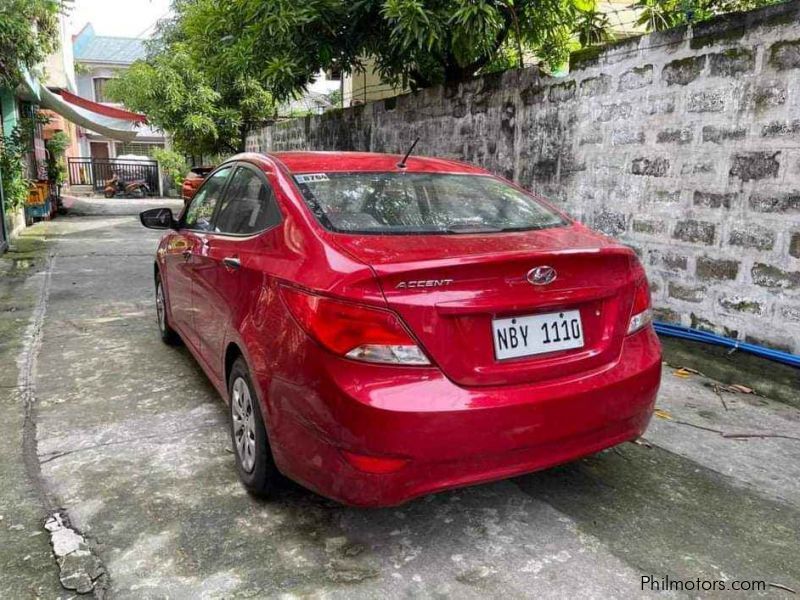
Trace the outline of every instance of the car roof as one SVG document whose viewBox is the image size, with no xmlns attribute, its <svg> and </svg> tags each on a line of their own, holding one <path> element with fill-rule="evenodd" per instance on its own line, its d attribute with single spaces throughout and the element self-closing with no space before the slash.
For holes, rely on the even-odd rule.
<svg viewBox="0 0 800 600">
<path fill-rule="evenodd" d="M 295 152 L 281 152 L 269 153 L 268 156 L 280 162 L 292 173 L 345 172 L 382 172 L 401 171 L 397 166 L 403 155 L 365 152 L 315 152 L 297 151 Z M 405 171 L 411 172 L 489 174 L 484 169 L 458 161 L 412 155 L 407 161 Z"/>
</svg>

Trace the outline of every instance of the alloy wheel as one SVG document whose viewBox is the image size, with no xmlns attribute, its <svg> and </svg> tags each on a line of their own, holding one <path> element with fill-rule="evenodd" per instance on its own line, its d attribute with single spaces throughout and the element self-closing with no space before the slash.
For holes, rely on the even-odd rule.
<svg viewBox="0 0 800 600">
<path fill-rule="evenodd" d="M 252 396 L 247 382 L 239 376 L 234 382 L 232 388 L 231 409 L 233 422 L 234 440 L 236 451 L 242 467 L 245 472 L 250 473 L 254 469 L 256 454 L 256 442 L 255 419 Z"/>
</svg>

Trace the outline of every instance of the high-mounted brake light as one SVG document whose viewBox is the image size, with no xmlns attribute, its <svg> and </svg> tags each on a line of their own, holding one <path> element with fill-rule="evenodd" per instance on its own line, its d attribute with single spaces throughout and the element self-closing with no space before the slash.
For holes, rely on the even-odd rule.
<svg viewBox="0 0 800 600">
<path fill-rule="evenodd" d="M 631 334 L 643 328 L 652 321 L 651 300 L 649 286 L 646 278 L 644 277 L 637 282 L 634 294 L 634 300 L 627 334 Z"/>
<path fill-rule="evenodd" d="M 293 288 L 282 287 L 281 292 L 287 306 L 302 328 L 312 337 L 331 352 L 351 359 L 375 363 L 411 365 L 430 365 L 429 361 L 394 313 L 388 310 L 360 305 L 313 294 Z"/>
</svg>

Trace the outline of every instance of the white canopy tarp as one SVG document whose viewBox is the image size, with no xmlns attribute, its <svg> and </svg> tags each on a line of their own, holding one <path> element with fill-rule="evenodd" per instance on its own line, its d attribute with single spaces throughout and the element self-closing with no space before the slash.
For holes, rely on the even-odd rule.
<svg viewBox="0 0 800 600">
<path fill-rule="evenodd" d="M 137 135 L 137 123 L 128 119 L 124 119 L 108 116 L 68 102 L 59 95 L 52 92 L 27 72 L 24 72 L 24 90 L 31 101 L 35 102 L 44 108 L 54 111 L 70 121 L 85 128 L 118 141 L 129 142 L 135 139 Z"/>
</svg>

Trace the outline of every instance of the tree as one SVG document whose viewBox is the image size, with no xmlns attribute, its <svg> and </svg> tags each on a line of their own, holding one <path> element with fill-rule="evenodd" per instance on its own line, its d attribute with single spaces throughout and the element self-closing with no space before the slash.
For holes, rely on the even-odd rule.
<svg viewBox="0 0 800 600">
<path fill-rule="evenodd" d="M 214 156 L 244 151 L 247 134 L 274 114 L 274 103 L 271 95 L 254 79 L 237 72 L 213 80 L 181 40 L 153 50 L 147 60 L 135 62 L 128 71 L 107 84 L 109 95 L 133 110 L 147 114 L 149 123 L 172 134 L 175 148 L 187 154 Z"/>
<path fill-rule="evenodd" d="M 379 71 L 384 78 L 396 83 L 408 81 L 412 86 L 464 80 L 472 77 L 492 61 L 505 49 L 511 51 L 521 62 L 526 52 L 533 52 L 553 68 L 568 59 L 571 33 L 575 20 L 575 6 L 573 0 L 477 0 L 473 2 L 454 1 L 386 0 L 381 11 L 384 28 L 376 37 L 374 49 Z"/>
<path fill-rule="evenodd" d="M 1 0 L 0 5 L 0 85 L 13 86 L 21 80 L 21 68 L 31 69 L 41 62 L 51 53 L 57 49 L 59 42 L 59 16 L 64 7 L 62 0 Z"/>
<path fill-rule="evenodd" d="M 523 58 L 533 52 L 551 66 L 564 64 L 575 41 L 573 34 L 579 10 L 592 0 L 308 0 L 174 0 L 173 17 L 161 23 L 147 57 L 109 85 L 110 94 L 130 108 L 147 114 L 153 124 L 173 134 L 177 148 L 192 153 L 227 153 L 243 149 L 247 133 L 275 113 L 275 105 L 299 96 L 322 70 L 333 69 L 348 72 L 360 69 L 368 57 L 385 83 L 416 88 L 466 79 L 482 73 L 524 64 Z"/>
<path fill-rule="evenodd" d="M 243 150 L 247 133 L 275 114 L 275 102 L 285 102 L 303 92 L 320 71 L 333 68 L 347 72 L 362 68 L 364 59 L 371 58 L 384 82 L 415 88 L 448 81 L 459 81 L 513 62 L 522 65 L 523 56 L 532 49 L 549 64 L 562 64 L 568 56 L 575 16 L 575 0 L 310 0 L 291 0 L 173 0 L 173 17 L 159 24 L 155 39 L 148 46 L 148 56 L 107 87 L 111 96 L 132 109 L 145 113 L 153 124 L 173 134 L 176 148 L 191 154 L 223 154 Z"/>
<path fill-rule="evenodd" d="M 215 78 L 231 70 L 246 73 L 261 83 L 282 101 L 302 91 L 321 70 L 337 66 L 346 72 L 359 68 L 364 58 L 371 56 L 382 79 L 388 83 L 421 87 L 443 82 L 463 80 L 473 76 L 494 60 L 505 46 L 532 48 L 553 64 L 562 63 L 568 54 L 568 42 L 575 18 L 573 0 L 364 0 L 346 2 L 339 0 L 274 0 L 267 2 L 260 0 L 194 0 L 182 2 L 178 8 L 178 19 L 194 55 L 203 56 L 209 73 Z"/>
</svg>

